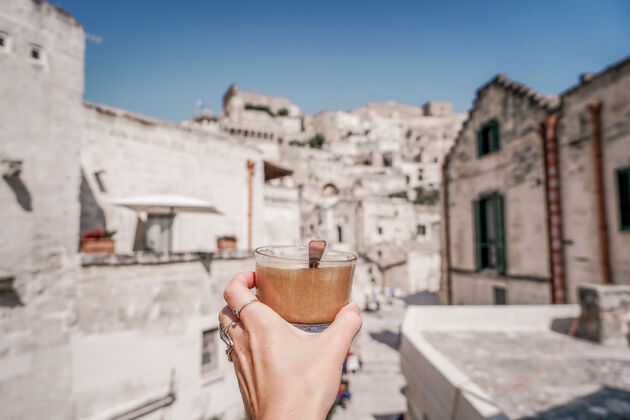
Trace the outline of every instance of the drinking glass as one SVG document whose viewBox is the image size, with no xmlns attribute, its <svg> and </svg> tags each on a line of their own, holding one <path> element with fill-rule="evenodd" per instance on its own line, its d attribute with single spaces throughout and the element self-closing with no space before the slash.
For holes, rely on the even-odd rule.
<svg viewBox="0 0 630 420">
<path fill-rule="evenodd" d="M 349 302 L 356 259 L 356 255 L 346 252 L 326 249 L 318 263 L 309 262 L 309 248 L 305 246 L 265 246 L 255 249 L 256 275 L 256 292 L 259 300 L 269 306 L 287 321 L 300 329 L 311 332 L 321 332 L 333 321 L 339 310 Z"/>
</svg>

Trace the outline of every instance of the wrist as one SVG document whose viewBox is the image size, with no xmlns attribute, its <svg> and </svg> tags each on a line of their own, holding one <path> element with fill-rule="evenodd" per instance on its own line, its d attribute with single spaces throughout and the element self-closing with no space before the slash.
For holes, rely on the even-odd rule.
<svg viewBox="0 0 630 420">
<path fill-rule="evenodd" d="M 278 401 L 268 404 L 268 407 L 262 407 L 259 416 L 254 420 L 278 420 L 289 419 L 312 420 L 323 420 L 331 407 L 323 407 L 322 404 L 315 404 L 314 399 L 305 394 L 303 398 L 295 399 L 292 400 L 288 397 L 282 401 Z"/>
</svg>

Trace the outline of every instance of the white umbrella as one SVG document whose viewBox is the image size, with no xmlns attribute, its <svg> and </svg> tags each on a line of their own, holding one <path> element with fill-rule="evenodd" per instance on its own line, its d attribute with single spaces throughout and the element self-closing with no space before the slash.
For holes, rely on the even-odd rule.
<svg viewBox="0 0 630 420">
<path fill-rule="evenodd" d="M 153 214 L 173 214 L 183 212 L 189 212 L 208 213 L 223 214 L 210 204 L 202 200 L 186 196 L 174 194 L 156 194 L 109 200 L 110 203 L 129 208 L 138 212 L 145 212 Z"/>
</svg>

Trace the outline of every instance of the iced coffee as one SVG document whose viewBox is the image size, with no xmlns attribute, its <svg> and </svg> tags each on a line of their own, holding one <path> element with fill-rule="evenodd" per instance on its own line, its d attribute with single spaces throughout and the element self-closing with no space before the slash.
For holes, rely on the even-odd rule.
<svg viewBox="0 0 630 420">
<path fill-rule="evenodd" d="M 255 251 L 256 265 L 256 290 L 258 298 L 290 323 L 310 331 L 322 330 L 333 321 L 340 309 L 349 302 L 356 257 L 352 254 L 339 251 L 325 250 L 317 264 L 309 263 L 309 247 L 281 246 L 260 247 Z"/>
</svg>

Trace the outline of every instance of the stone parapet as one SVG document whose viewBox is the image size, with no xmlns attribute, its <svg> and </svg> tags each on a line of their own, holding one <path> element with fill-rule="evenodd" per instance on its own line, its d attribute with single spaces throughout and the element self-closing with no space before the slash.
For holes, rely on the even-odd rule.
<svg viewBox="0 0 630 420">
<path fill-rule="evenodd" d="M 582 313 L 580 323 L 576 335 L 583 338 L 610 345 L 623 344 L 630 344 L 630 286 L 624 285 L 611 285 L 583 284 L 578 289 L 578 295 Z"/>
<path fill-rule="evenodd" d="M 252 258 L 252 252 L 244 250 L 227 249 L 213 252 L 187 252 L 169 253 L 139 252 L 108 254 L 81 254 L 81 264 L 83 267 L 96 266 L 112 266 L 169 264 L 199 261 L 222 260 L 239 260 Z"/>
</svg>

